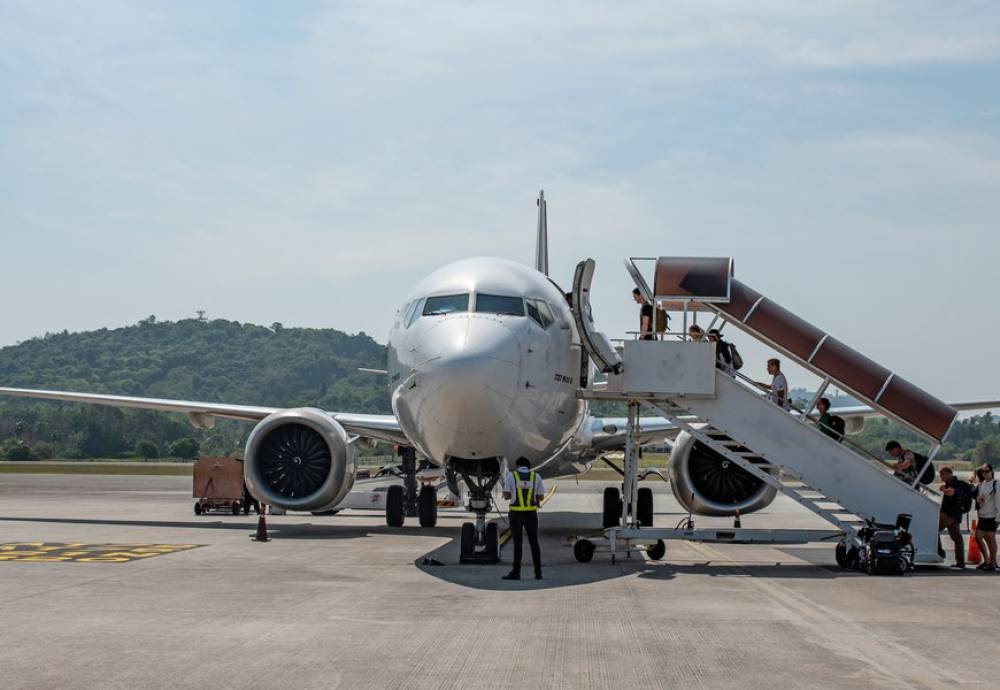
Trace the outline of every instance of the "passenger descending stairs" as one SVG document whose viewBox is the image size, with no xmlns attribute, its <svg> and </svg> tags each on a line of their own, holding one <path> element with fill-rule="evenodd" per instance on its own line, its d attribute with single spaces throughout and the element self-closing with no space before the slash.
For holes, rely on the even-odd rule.
<svg viewBox="0 0 1000 690">
<path fill-rule="evenodd" d="M 648 399 L 644 401 L 693 437 L 754 477 L 788 496 L 820 517 L 850 535 L 869 517 L 883 523 L 893 523 L 900 512 L 914 516 L 911 526 L 918 562 L 940 562 L 937 547 L 939 505 L 933 497 L 902 482 L 874 460 L 826 436 L 722 372 L 716 371 L 716 398 L 696 398 L 684 397 Z"/>
</svg>

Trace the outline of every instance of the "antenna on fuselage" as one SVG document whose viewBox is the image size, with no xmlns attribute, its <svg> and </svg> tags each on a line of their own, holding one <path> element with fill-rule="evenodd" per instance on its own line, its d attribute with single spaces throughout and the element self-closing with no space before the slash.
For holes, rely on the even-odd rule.
<svg viewBox="0 0 1000 690">
<path fill-rule="evenodd" d="M 548 242 L 547 233 L 547 215 L 546 202 L 544 196 L 544 190 L 540 190 L 537 202 L 538 210 L 538 224 L 536 242 L 536 247 L 535 268 L 547 276 L 549 275 Z"/>
</svg>

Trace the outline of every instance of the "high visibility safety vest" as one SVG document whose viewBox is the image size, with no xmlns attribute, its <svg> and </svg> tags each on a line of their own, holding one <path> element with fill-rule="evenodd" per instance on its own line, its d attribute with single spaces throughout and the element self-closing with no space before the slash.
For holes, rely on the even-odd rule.
<svg viewBox="0 0 1000 690">
<path fill-rule="evenodd" d="M 515 471 L 513 474 L 514 480 L 514 492 L 509 507 L 509 511 L 537 511 L 537 507 L 534 503 L 535 471 L 530 471 L 527 480 L 520 473 Z"/>
</svg>

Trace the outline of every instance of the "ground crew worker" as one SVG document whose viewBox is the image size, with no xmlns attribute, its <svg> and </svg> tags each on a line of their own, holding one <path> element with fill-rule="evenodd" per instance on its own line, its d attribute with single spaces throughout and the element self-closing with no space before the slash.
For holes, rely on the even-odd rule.
<svg viewBox="0 0 1000 690">
<path fill-rule="evenodd" d="M 538 509 L 541 499 L 545 493 L 545 488 L 540 476 L 531 470 L 531 463 L 527 458 L 521 457 L 515 463 L 516 471 L 508 474 L 505 479 L 503 494 L 504 499 L 509 501 L 509 523 L 514 546 L 512 571 L 503 577 L 504 580 L 519 580 L 521 566 L 523 543 L 522 526 L 527 535 L 534 567 L 536 580 L 542 579 L 538 535 Z"/>
</svg>

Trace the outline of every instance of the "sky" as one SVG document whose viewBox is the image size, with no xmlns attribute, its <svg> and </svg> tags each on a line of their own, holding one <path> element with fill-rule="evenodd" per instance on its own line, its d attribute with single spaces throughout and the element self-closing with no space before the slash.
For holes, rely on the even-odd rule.
<svg viewBox="0 0 1000 690">
<path fill-rule="evenodd" d="M 384 343 L 394 312 L 415 282 L 446 262 L 479 254 L 533 262 L 536 192 L 544 187 L 548 201 L 552 276 L 568 288 L 576 262 L 595 258 L 594 310 L 598 325 L 614 338 L 636 327 L 637 317 L 622 259 L 628 256 L 733 256 L 738 278 L 915 383 L 950 401 L 1000 397 L 996 276 L 1000 265 L 1000 4 L 989 2 L 647 2 L 611 3 L 294 2 L 0 2 L 0 347 L 50 332 L 123 326 L 153 314 L 162 320 L 192 317 L 199 308 L 210 318 L 363 331 Z M 762 378 L 767 351 L 738 336 L 748 373 Z M 813 384 L 802 371 L 791 370 L 792 386 Z"/>
</svg>

